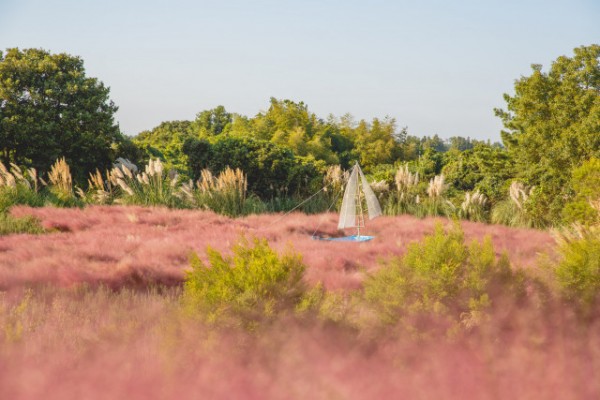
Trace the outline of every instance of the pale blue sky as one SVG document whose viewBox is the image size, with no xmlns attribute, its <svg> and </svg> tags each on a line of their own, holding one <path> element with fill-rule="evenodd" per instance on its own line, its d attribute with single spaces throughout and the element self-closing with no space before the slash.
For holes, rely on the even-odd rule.
<svg viewBox="0 0 600 400">
<path fill-rule="evenodd" d="M 264 1 L 224 0 L 220 1 L 78 0 L 0 0 L 0 49 L 34 47 L 82 56 L 88 75 L 98 78 L 111 88 L 111 97 L 119 107 L 117 119 L 124 133 L 134 135 L 167 120 L 193 119 L 198 111 L 224 105 L 229 111 L 251 116 L 267 108 L 270 97 L 303 101 L 320 117 L 350 113 L 357 119 L 392 116 L 413 135 L 468 136 L 483 139 L 499 140 L 500 122 L 493 114 L 493 107 L 504 107 L 503 93 L 512 92 L 514 80 L 530 71 L 530 63 L 541 63 L 545 70 L 559 55 L 571 55 L 574 47 L 600 42 L 600 0 L 359 1 L 350 0 Z"/>
</svg>

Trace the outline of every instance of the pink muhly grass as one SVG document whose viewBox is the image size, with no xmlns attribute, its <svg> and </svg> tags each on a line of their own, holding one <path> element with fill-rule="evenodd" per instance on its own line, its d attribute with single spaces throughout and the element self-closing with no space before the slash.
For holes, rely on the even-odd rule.
<svg viewBox="0 0 600 400">
<path fill-rule="evenodd" d="M 471 399 L 494 398 L 553 398 L 566 399 L 599 398 L 600 386 L 597 376 L 600 359 L 600 324 L 584 325 L 556 304 L 551 314 L 534 308 L 510 307 L 493 316 L 492 323 L 449 340 L 443 334 L 416 339 L 392 327 L 376 341 L 358 337 L 342 327 L 308 321 L 296 322 L 284 318 L 254 335 L 233 330 L 220 331 L 183 316 L 178 310 L 178 288 L 165 289 L 161 292 L 80 288 L 70 289 L 42 288 L 32 293 L 12 289 L 0 298 L 0 381 L 0 399 L 102 399 L 123 398 L 138 399 L 253 398 L 326 399 L 418 398 Z"/>
<path fill-rule="evenodd" d="M 311 236 L 318 227 L 317 234 L 337 235 L 337 218 L 336 214 L 309 215 L 294 213 L 287 215 L 255 215 L 237 219 L 231 219 L 206 211 L 116 206 L 91 206 L 83 209 L 39 208 L 16 207 L 11 210 L 15 216 L 32 215 L 40 219 L 44 227 L 59 229 L 53 233 L 38 235 L 15 235 L 0 237 L 0 289 L 36 284 L 52 284 L 63 286 L 84 283 L 95 285 L 104 284 L 114 287 L 159 284 L 173 285 L 181 282 L 188 267 L 188 256 L 193 250 L 204 260 L 206 247 L 210 246 L 226 254 L 241 235 L 267 238 L 271 246 L 280 251 L 290 247 L 302 254 L 307 267 L 306 278 L 309 283 L 322 282 L 327 289 L 351 289 L 359 287 L 364 275 L 362 271 L 373 271 L 380 267 L 379 261 L 402 254 L 410 242 L 420 240 L 424 235 L 432 232 L 437 220 L 448 225 L 452 222 L 439 218 L 418 219 L 410 216 L 382 217 L 369 222 L 365 232 L 377 237 L 372 241 L 363 243 L 338 243 L 313 240 Z M 533 266 L 539 254 L 552 252 L 553 240 L 547 232 L 470 222 L 462 222 L 467 240 L 480 239 L 489 234 L 498 253 L 506 251 L 514 266 Z M 345 234 L 354 234 L 350 229 Z"/>
</svg>

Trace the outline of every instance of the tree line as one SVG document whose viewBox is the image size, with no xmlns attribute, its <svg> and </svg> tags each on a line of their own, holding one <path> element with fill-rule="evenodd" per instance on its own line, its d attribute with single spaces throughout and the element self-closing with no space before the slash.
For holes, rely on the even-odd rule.
<svg viewBox="0 0 600 400">
<path fill-rule="evenodd" d="M 156 157 L 182 177 L 197 180 L 204 169 L 217 175 L 228 167 L 242 169 L 247 177 L 249 192 L 264 200 L 303 197 L 322 187 L 324 177 L 333 165 L 345 169 L 359 161 L 372 181 L 398 187 L 396 182 L 400 169 L 419 176 L 422 186 L 439 175 L 443 177 L 447 199 L 451 202 L 468 193 L 485 196 L 488 209 L 513 198 L 513 206 L 521 209 L 537 227 L 596 218 L 590 203 L 600 196 L 600 100 L 600 45 L 576 47 L 572 56 L 560 56 L 546 72 L 538 65 L 532 65 L 532 73 L 516 80 L 514 94 L 505 94 L 506 108 L 494 110 L 504 125 L 501 144 L 460 137 L 443 140 L 437 136 L 423 137 L 412 135 L 394 119 L 389 117 L 355 121 L 351 115 L 318 117 L 302 102 L 271 98 L 267 110 L 250 117 L 231 112 L 223 106 L 201 111 L 191 121 L 167 121 L 132 138 L 123 135 L 113 118 L 118 107 L 109 99 L 109 89 L 97 79 L 86 76 L 82 59 L 68 54 L 53 54 L 40 49 L 10 49 L 0 53 L 0 161 L 35 168 L 42 173 L 48 171 L 57 158 L 64 157 L 72 169 L 75 180 L 84 187 L 91 172 L 108 170 L 119 156 L 141 165 Z"/>
</svg>

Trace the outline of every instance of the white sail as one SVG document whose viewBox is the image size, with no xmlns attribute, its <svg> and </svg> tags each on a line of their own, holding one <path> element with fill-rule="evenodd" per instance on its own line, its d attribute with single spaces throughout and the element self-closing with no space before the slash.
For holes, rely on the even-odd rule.
<svg viewBox="0 0 600 400">
<path fill-rule="evenodd" d="M 343 229 L 347 227 L 352 227 L 356 226 L 356 198 L 358 187 L 358 165 L 356 165 L 353 170 L 347 182 L 343 198 L 338 226 L 338 229 Z"/>
<path fill-rule="evenodd" d="M 357 165 L 361 180 L 363 191 L 365 195 L 366 200 L 369 219 L 374 219 L 382 214 L 380 205 L 377 198 L 372 189 L 370 185 L 366 179 L 361 169 Z"/>
<path fill-rule="evenodd" d="M 349 227 L 353 227 L 357 226 L 357 212 L 356 208 L 359 185 L 359 175 L 362 186 L 362 190 L 366 199 L 366 203 L 369 219 L 374 219 L 382 214 L 380 205 L 375 194 L 370 186 L 358 164 L 356 164 L 353 169 L 346 186 L 343 198 L 338 226 L 338 229 L 343 229 Z"/>
</svg>

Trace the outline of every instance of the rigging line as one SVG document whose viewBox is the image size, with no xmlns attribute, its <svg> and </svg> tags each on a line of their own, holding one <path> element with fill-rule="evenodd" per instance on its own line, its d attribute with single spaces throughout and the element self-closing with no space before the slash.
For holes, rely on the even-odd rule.
<svg viewBox="0 0 600 400">
<path fill-rule="evenodd" d="M 329 213 L 333 206 L 336 204 L 337 200 L 342 192 L 341 190 L 340 190 L 334 199 L 332 203 L 327 210 L 327 213 Z M 323 223 L 323 221 L 324 217 L 321 217 L 321 221 L 313 232 L 311 236 L 312 237 L 314 237 L 315 234 L 320 227 Z"/>
<path fill-rule="evenodd" d="M 285 213 L 279 218 L 274 221 L 270 224 L 268 225 L 269 227 L 278 222 L 292 212 L 304 204 L 331 185 L 334 182 L 330 182 L 308 198 L 303 201 L 290 210 Z"/>
</svg>

